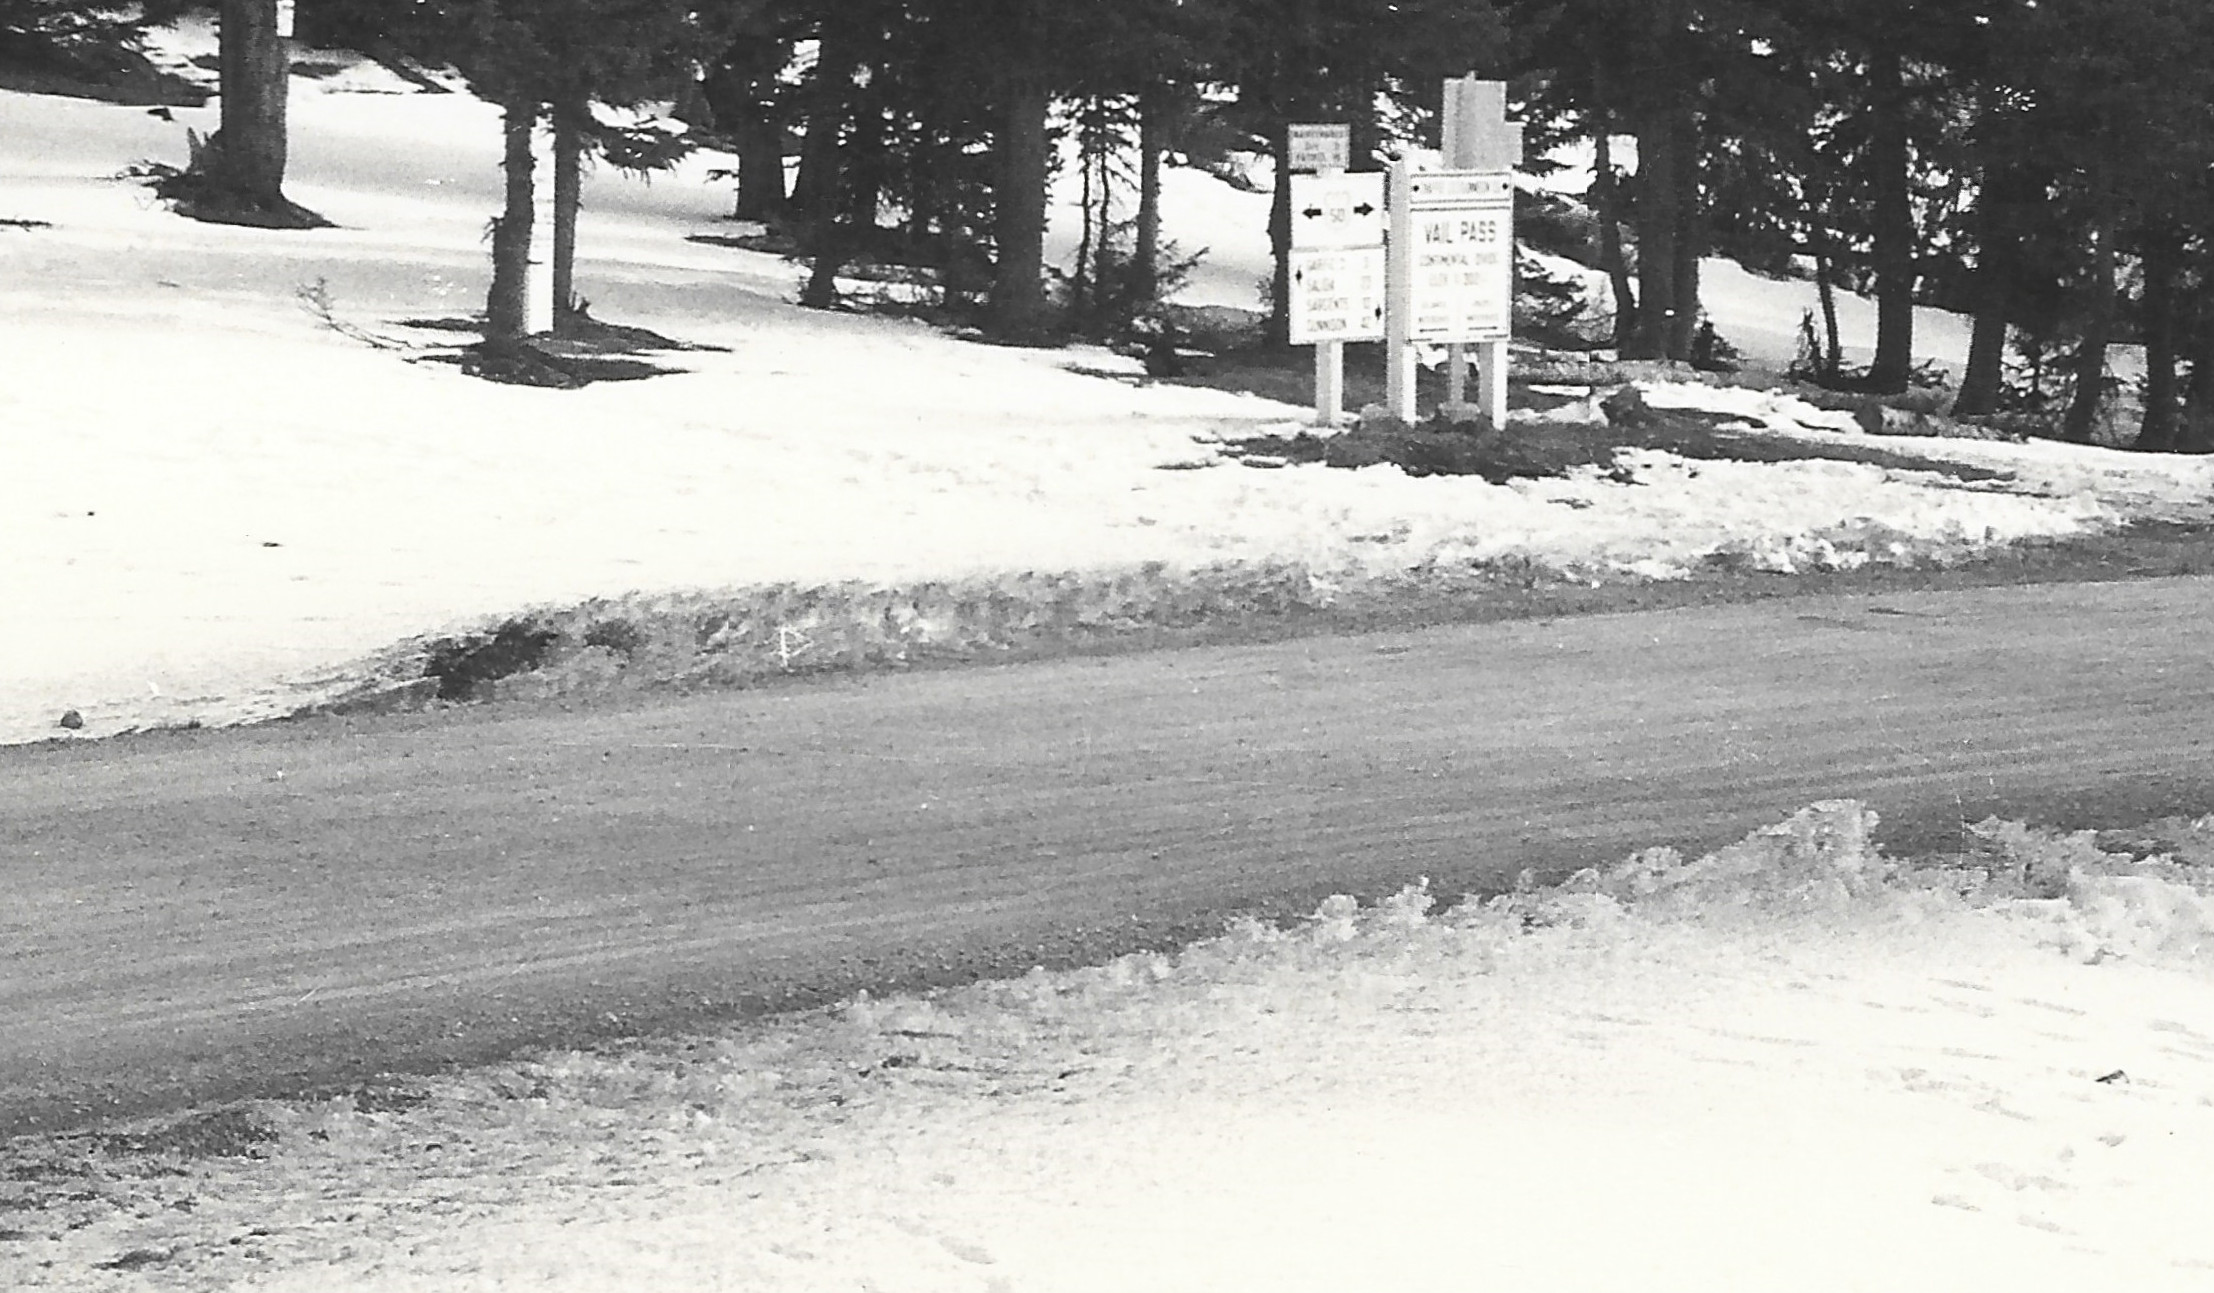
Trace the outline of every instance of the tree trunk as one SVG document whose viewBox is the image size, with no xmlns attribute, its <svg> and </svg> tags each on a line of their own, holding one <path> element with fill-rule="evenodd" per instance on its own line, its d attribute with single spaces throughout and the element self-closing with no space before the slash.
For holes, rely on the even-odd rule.
<svg viewBox="0 0 2214 1293">
<path fill-rule="evenodd" d="M 715 128 L 730 139 L 737 160 L 736 189 L 732 214 L 734 219 L 773 221 L 785 216 L 788 190 L 784 159 L 784 124 L 772 110 L 768 88 L 789 57 L 789 44 L 768 35 L 740 31 L 700 87 Z"/>
<path fill-rule="evenodd" d="M 1871 109 L 1870 164 L 1873 176 L 1874 226 L 1872 256 L 1878 314 L 1876 346 L 1867 384 L 1873 391 L 1889 393 L 1904 391 L 1910 382 L 1913 363 L 1916 233 L 1911 203 L 1906 87 L 1901 59 L 1894 48 L 1880 46 L 1870 61 Z"/>
<path fill-rule="evenodd" d="M 2103 394 L 2105 359 L 2116 300 L 2114 232 L 2107 217 L 2097 217 L 2092 228 L 2092 259 L 2083 333 L 2074 364 L 2074 385 L 2064 419 L 2063 434 L 2066 439 L 2080 443 L 2090 442 Z"/>
<path fill-rule="evenodd" d="M 1705 227 L 1698 187 L 1698 148 L 1696 119 L 1688 102 L 1679 105 L 1672 124 L 1671 142 L 1675 150 L 1676 229 L 1672 291 L 1674 313 L 1670 327 L 1668 358 L 1680 361 L 1691 358 L 1701 321 L 1700 262 L 1705 242 Z"/>
<path fill-rule="evenodd" d="M 1132 256 L 1133 286 L 1139 300 L 1148 304 L 1158 299 L 1160 270 L 1162 159 L 1167 146 L 1167 109 L 1165 88 L 1153 83 L 1141 94 L 1139 102 L 1139 185 Z"/>
<path fill-rule="evenodd" d="M 1634 359 L 1668 359 L 1677 330 L 1678 236 L 1683 227 L 1684 186 L 1691 181 L 1679 169 L 1684 154 L 1678 135 L 1689 91 L 1679 53 L 1687 23 L 1682 0 L 1652 0 L 1645 9 L 1643 29 L 1633 34 L 1629 108 L 1639 152 L 1635 208 L 1638 245 L 1638 309 L 1636 333 L 1622 357 Z"/>
<path fill-rule="evenodd" d="M 2177 446 L 2178 416 L 2177 362 L 2178 356 L 2177 281 L 2181 271 L 2184 235 L 2173 227 L 2148 230 L 2142 250 L 2143 293 L 2143 334 L 2146 369 L 2143 419 L 2134 447 L 2148 452 L 2173 452 Z"/>
<path fill-rule="evenodd" d="M 843 167 L 842 147 L 853 96 L 852 73 L 857 61 L 853 52 L 858 42 L 854 34 L 843 27 L 829 27 L 822 36 L 807 98 L 807 121 L 790 202 L 811 225 L 836 211 Z"/>
<path fill-rule="evenodd" d="M 1292 286 L 1290 258 L 1292 215 L 1291 177 L 1288 124 L 1280 123 L 1275 126 L 1272 141 L 1274 148 L 1274 177 L 1268 226 L 1271 249 L 1270 309 L 1263 336 L 1264 344 L 1270 347 L 1283 347 L 1289 345 L 1289 304 Z M 1287 113 L 1286 122 L 1293 118 Z"/>
<path fill-rule="evenodd" d="M 553 136 L 554 188 L 551 280 L 556 331 L 582 314 L 581 303 L 574 290 L 575 250 L 585 146 L 585 127 L 589 119 L 589 107 L 574 101 L 556 106 L 553 115 Z"/>
<path fill-rule="evenodd" d="M 2003 378 L 2003 360 L 2009 332 L 2009 287 L 1996 267 L 1978 266 L 1979 298 L 1967 364 L 1952 410 L 1955 417 L 1987 415 L 1996 411 Z"/>
<path fill-rule="evenodd" d="M 534 134 L 539 111 L 536 102 L 507 105 L 503 120 L 505 201 L 503 212 L 494 222 L 492 239 L 493 273 L 487 304 L 487 340 L 497 343 L 518 341 L 527 334 L 529 257 L 534 224 Z"/>
<path fill-rule="evenodd" d="M 1814 262 L 1818 301 L 1823 330 L 1816 362 L 1818 380 L 1826 385 L 1836 382 L 1839 374 L 1842 353 L 1835 284 L 1835 260 L 1832 231 L 1825 212 L 1810 212 L 1808 221 Z"/>
<path fill-rule="evenodd" d="M 291 40 L 295 46 L 306 48 L 322 48 L 324 41 L 328 39 L 328 24 L 325 18 L 327 0 L 295 0 Z"/>
<path fill-rule="evenodd" d="M 1005 339 L 1035 339 L 1045 331 L 1047 308 L 1044 286 L 1044 245 L 1050 160 L 1047 131 L 1051 100 L 1044 82 L 1033 74 L 1013 77 L 1004 91 L 997 154 L 994 233 L 997 252 L 988 310 L 993 331 Z"/>
<path fill-rule="evenodd" d="M 733 209 L 734 218 L 770 222 L 784 217 L 788 205 L 782 125 L 756 109 L 738 117 L 730 127 L 738 163 L 738 183 Z"/>
<path fill-rule="evenodd" d="M 1071 293 L 1070 309 L 1079 329 L 1090 324 L 1089 313 L 1096 298 L 1098 266 L 1095 248 L 1095 228 L 1100 242 L 1104 242 L 1109 200 L 1105 190 L 1101 132 L 1097 128 L 1098 99 L 1094 97 L 1078 125 L 1078 145 L 1080 234 L 1069 285 Z"/>
<path fill-rule="evenodd" d="M 1988 165 L 1982 178 L 1975 215 L 1977 250 L 1974 284 L 1976 312 L 1968 361 L 1953 408 L 1955 416 L 1977 416 L 1997 412 L 2003 382 L 2005 353 L 2009 338 L 2018 263 L 2014 240 L 2019 206 L 2028 199 L 2029 189 L 2017 169 Z"/>
<path fill-rule="evenodd" d="M 836 219 L 830 219 L 815 225 L 810 238 L 813 254 L 809 277 L 801 292 L 799 304 L 807 308 L 828 309 L 836 306 L 838 297 L 836 278 L 850 253 L 845 233 Z"/>
<path fill-rule="evenodd" d="M 1598 221 L 1598 253 L 1601 269 L 1607 274 L 1616 304 L 1611 342 L 1619 352 L 1630 347 L 1636 329 L 1637 301 L 1622 241 L 1620 197 L 1614 174 L 1611 140 L 1613 121 L 1603 103 L 1594 114 L 1595 166 L 1592 195 Z"/>
<path fill-rule="evenodd" d="M 1680 201 L 1671 115 L 1657 112 L 1642 115 L 1638 123 L 1639 162 L 1637 206 L 1639 306 L 1636 331 L 1624 359 L 1666 359 L 1669 355 L 1676 314 L 1677 251 L 1676 246 Z"/>
<path fill-rule="evenodd" d="M 292 210 L 282 191 L 287 161 L 289 58 L 286 42 L 278 34 L 277 0 L 222 0 L 219 23 L 220 126 L 212 145 L 215 156 L 214 178 L 228 198 L 249 210 L 280 215 Z"/>
</svg>

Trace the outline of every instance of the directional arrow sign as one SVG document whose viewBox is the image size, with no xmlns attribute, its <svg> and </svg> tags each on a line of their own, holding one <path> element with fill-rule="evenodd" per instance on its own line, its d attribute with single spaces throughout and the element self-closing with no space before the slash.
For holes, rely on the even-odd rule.
<svg viewBox="0 0 2214 1293">
<path fill-rule="evenodd" d="M 1291 246 L 1295 249 L 1329 249 L 1383 246 L 1384 240 L 1384 177 L 1381 173 L 1291 176 L 1292 218 Z"/>
<path fill-rule="evenodd" d="M 1290 256 L 1289 341 L 1293 345 L 1381 339 L 1385 335 L 1384 310 L 1386 295 L 1385 253 L 1381 246 L 1343 249 L 1294 249 Z"/>
</svg>

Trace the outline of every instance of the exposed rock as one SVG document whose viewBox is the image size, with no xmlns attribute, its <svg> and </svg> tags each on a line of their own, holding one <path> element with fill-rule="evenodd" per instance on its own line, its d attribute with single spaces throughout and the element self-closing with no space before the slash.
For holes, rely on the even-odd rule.
<svg viewBox="0 0 2214 1293">
<path fill-rule="evenodd" d="M 1491 421 L 1486 411 L 1477 404 L 1463 402 L 1441 404 L 1438 413 L 1438 421 L 1450 426 L 1483 430 L 1492 430 Z"/>
<path fill-rule="evenodd" d="M 85 720 L 77 709 L 69 709 L 60 716 L 57 725 L 62 728 L 73 731 L 81 729 L 85 726 Z"/>
<path fill-rule="evenodd" d="M 1600 407 L 1609 423 L 1627 427 L 1635 427 L 1649 425 L 1659 420 L 1658 415 L 1638 386 L 1631 384 L 1623 387 L 1600 402 Z"/>
<path fill-rule="evenodd" d="M 1403 432 L 1411 429 L 1409 424 L 1395 414 L 1385 405 L 1379 403 L 1362 406 L 1356 418 L 1356 428 L 1364 432 L 1396 431 Z"/>
<path fill-rule="evenodd" d="M 1953 434 L 1949 419 L 1933 412 L 1880 404 L 1863 405 L 1855 413 L 1855 421 L 1869 434 L 1928 437 Z"/>
</svg>

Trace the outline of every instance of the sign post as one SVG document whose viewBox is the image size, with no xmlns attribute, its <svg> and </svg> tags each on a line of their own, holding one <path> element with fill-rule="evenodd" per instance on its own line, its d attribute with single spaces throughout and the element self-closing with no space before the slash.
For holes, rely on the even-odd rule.
<svg viewBox="0 0 2214 1293">
<path fill-rule="evenodd" d="M 1286 304 L 1290 343 L 1315 345 L 1315 400 L 1318 422 L 1334 426 L 1343 420 L 1343 342 L 1381 338 L 1384 313 L 1383 176 L 1345 174 L 1344 167 L 1349 158 L 1349 127 L 1342 125 L 1294 125 L 1290 127 L 1288 153 L 1294 169 L 1312 169 L 1312 174 L 1291 174 L 1292 224 L 1289 250 L 1291 293 Z"/>
<path fill-rule="evenodd" d="M 1480 348 L 1478 415 L 1495 428 L 1505 426 L 1508 340 L 1511 330 L 1513 267 L 1513 190 L 1510 172 L 1521 156 L 1521 126 L 1504 120 L 1504 84 L 1467 77 L 1445 83 L 1444 148 L 1446 171 L 1418 172 L 1402 160 L 1392 170 L 1390 304 L 1393 318 L 1388 339 L 1387 402 L 1394 415 L 1412 423 L 1416 417 L 1417 344 L 1442 342 L 1447 345 L 1447 414 L 1466 409 L 1465 344 L 1473 341 Z"/>
</svg>

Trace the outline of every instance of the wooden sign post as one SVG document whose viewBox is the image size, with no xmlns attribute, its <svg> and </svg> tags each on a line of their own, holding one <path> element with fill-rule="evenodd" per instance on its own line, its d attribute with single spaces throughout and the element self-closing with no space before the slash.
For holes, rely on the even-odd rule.
<svg viewBox="0 0 2214 1293">
<path fill-rule="evenodd" d="M 1521 156 L 1521 126 L 1504 120 L 1504 84 L 1468 77 L 1445 82 L 1444 171 L 1417 172 L 1403 159 L 1391 171 L 1387 349 L 1387 406 L 1402 421 L 1416 421 L 1417 345 L 1442 342 L 1447 346 L 1446 414 L 1472 411 L 1494 428 L 1505 426 L 1508 341 L 1511 330 L 1513 267 L 1513 190 L 1510 172 Z M 1478 401 L 1473 408 L 1465 403 L 1467 342 L 1480 349 Z"/>
<path fill-rule="evenodd" d="M 1351 131 L 1345 125 L 1291 125 L 1287 153 L 1294 169 L 1313 173 L 1290 175 L 1292 214 L 1289 252 L 1290 298 L 1286 303 L 1289 342 L 1315 345 L 1314 387 L 1317 421 L 1328 426 L 1343 421 L 1343 342 L 1374 339 L 1383 337 L 1384 224 L 1382 175 L 1345 173 Z"/>
</svg>

